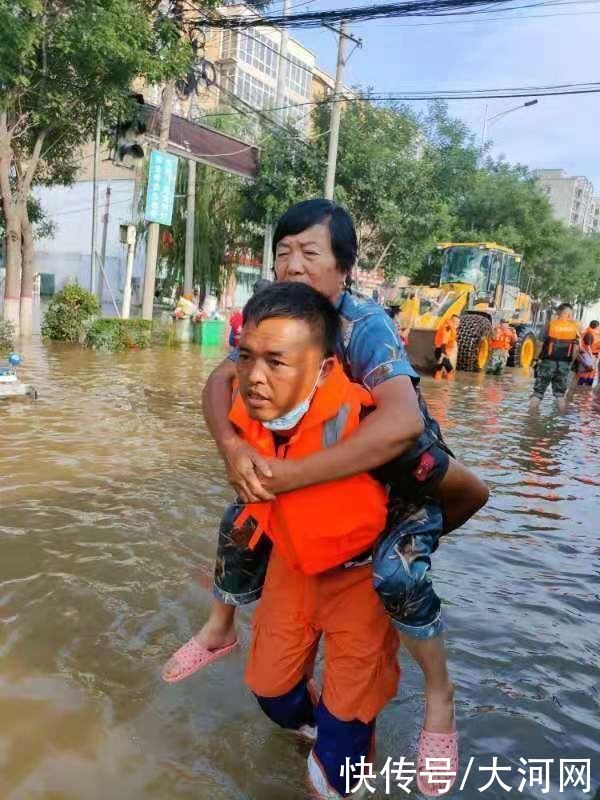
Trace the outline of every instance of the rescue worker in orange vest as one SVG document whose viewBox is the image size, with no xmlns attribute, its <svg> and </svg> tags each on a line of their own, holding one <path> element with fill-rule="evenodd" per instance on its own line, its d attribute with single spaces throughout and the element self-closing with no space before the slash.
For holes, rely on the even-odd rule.
<svg viewBox="0 0 600 800">
<path fill-rule="evenodd" d="M 310 782 L 320 797 L 344 797 L 354 792 L 356 780 L 344 765 L 370 760 L 376 716 L 396 693 L 399 676 L 397 657 L 399 638 L 373 585 L 373 568 L 369 561 L 371 550 L 386 521 L 387 497 L 384 486 L 367 472 L 281 494 L 269 502 L 246 504 L 235 526 L 252 526 L 251 548 L 267 535 L 273 544 L 260 603 L 254 617 L 246 680 L 264 712 L 281 727 L 293 729 L 315 740 L 308 761 Z M 334 356 L 339 328 L 338 313 L 327 298 L 306 285 L 283 283 L 257 296 L 246 305 L 237 369 L 239 385 L 229 417 L 244 439 L 266 457 L 298 459 L 324 448 L 339 427 L 347 436 L 360 425 L 361 410 L 373 404 L 369 391 L 350 381 Z M 322 637 L 325 643 L 323 692 L 319 699 L 311 680 L 316 651 Z"/>
<path fill-rule="evenodd" d="M 518 339 L 515 329 L 508 322 L 508 320 L 503 319 L 494 329 L 492 338 L 490 344 L 491 355 L 487 370 L 487 374 L 501 374 L 506 366 L 510 350 L 514 346 Z"/>
<path fill-rule="evenodd" d="M 591 336 L 591 342 L 588 346 L 594 361 L 594 366 L 592 380 L 592 386 L 598 374 L 598 370 L 600 359 L 600 322 L 597 320 L 592 320 L 582 335 L 582 343 L 589 339 Z"/>
<path fill-rule="evenodd" d="M 309 760 L 309 776 L 319 795 L 331 798 L 353 794 L 351 776 L 341 773 L 342 766 L 368 756 L 376 715 L 396 689 L 396 642 L 390 619 L 402 630 L 403 622 L 409 623 L 427 630 L 427 637 L 439 635 L 441 604 L 428 576 L 431 553 L 437 548 L 440 528 L 450 529 L 437 502 L 452 503 L 455 514 L 465 487 L 466 470 L 436 443 L 419 457 L 414 472 L 394 460 L 374 471 L 283 493 L 269 502 L 238 505 L 235 542 L 249 535 L 250 548 L 260 547 L 267 535 L 274 545 L 255 622 L 247 679 L 263 710 L 280 726 L 298 729 L 317 724 L 317 742 Z M 239 387 L 229 417 L 243 438 L 267 458 L 301 459 L 352 434 L 374 405 L 370 392 L 347 378 L 339 362 L 331 358 L 336 346 L 339 319 L 329 301 L 310 287 L 298 283 L 278 284 L 246 305 L 237 369 Z M 454 774 L 458 769 L 458 734 L 423 730 L 419 742 L 417 785 L 422 793 L 434 797 L 438 792 L 427 784 L 425 755 L 443 749 Z M 325 638 L 325 683 L 322 698 L 313 709 L 308 682 L 320 636 Z M 406 509 L 406 495 L 417 508 Z M 471 515 L 469 502 L 460 514 Z"/>
<path fill-rule="evenodd" d="M 578 386 L 585 386 L 592 387 L 593 385 L 596 373 L 596 360 L 592 351 L 592 347 L 594 343 L 593 335 L 588 332 L 583 334 L 581 340 L 577 357 L 573 365 L 573 370 L 576 376 Z"/>
<path fill-rule="evenodd" d="M 459 315 L 453 315 L 450 319 L 441 326 L 436 333 L 434 341 L 436 365 L 436 369 L 434 377 L 437 381 L 443 379 L 450 380 L 454 380 L 457 354 L 457 333 L 460 321 Z"/>
<path fill-rule="evenodd" d="M 597 360 L 600 356 L 600 322 L 597 320 L 592 320 L 582 335 L 582 339 L 588 334 L 592 337 L 591 352 Z"/>
<path fill-rule="evenodd" d="M 537 410 L 549 385 L 552 384 L 552 390 L 561 411 L 566 409 L 566 394 L 569 384 L 571 366 L 577 355 L 578 350 L 579 334 L 577 325 L 573 318 L 573 307 L 568 303 L 563 303 L 558 307 L 556 319 L 551 320 L 547 327 L 544 340 L 539 358 L 534 368 L 535 381 L 529 408 Z"/>
</svg>

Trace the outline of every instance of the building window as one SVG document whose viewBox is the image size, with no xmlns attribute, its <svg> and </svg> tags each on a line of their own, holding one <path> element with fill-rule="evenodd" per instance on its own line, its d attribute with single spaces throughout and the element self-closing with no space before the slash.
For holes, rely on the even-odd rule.
<svg viewBox="0 0 600 800">
<path fill-rule="evenodd" d="M 234 93 L 235 89 L 235 68 L 232 64 L 224 68 L 221 69 L 220 80 L 221 86 L 225 95 L 228 93 Z M 225 97 L 223 102 L 227 103 L 227 97 Z"/>
<path fill-rule="evenodd" d="M 275 97 L 273 88 L 252 76 L 248 73 L 241 69 L 238 69 L 236 74 L 235 87 L 235 94 L 250 105 L 258 109 L 264 109 L 273 106 Z"/>
<path fill-rule="evenodd" d="M 582 189 L 580 188 L 579 187 L 576 191 L 576 196 L 577 198 L 581 198 L 582 196 Z"/>
<path fill-rule="evenodd" d="M 312 71 L 308 65 L 293 56 L 289 56 L 289 60 L 287 66 L 287 76 L 286 80 L 289 91 L 306 98 L 311 97 L 312 79 Z"/>
<path fill-rule="evenodd" d="M 255 30 L 252 34 L 241 34 L 241 39 L 239 51 L 239 60 L 244 63 L 264 73 L 271 78 L 276 78 L 277 72 L 277 65 L 279 48 L 277 44 L 265 36 Z"/>
<path fill-rule="evenodd" d="M 227 29 L 223 31 L 221 50 L 221 58 L 227 60 L 236 60 L 238 52 L 239 36 L 236 31 L 228 30 Z"/>
<path fill-rule="evenodd" d="M 297 107 L 294 101 L 287 93 L 284 97 L 284 104 L 285 108 L 284 115 L 286 122 L 294 126 L 300 133 L 306 133 L 312 108 L 308 106 L 303 106 Z"/>
</svg>

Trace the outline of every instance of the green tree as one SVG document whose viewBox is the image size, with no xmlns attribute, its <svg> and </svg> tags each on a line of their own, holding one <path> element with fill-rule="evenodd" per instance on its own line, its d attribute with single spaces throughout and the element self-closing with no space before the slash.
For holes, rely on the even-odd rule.
<svg viewBox="0 0 600 800">
<path fill-rule="evenodd" d="M 570 230 L 553 218 L 551 206 L 526 167 L 488 158 L 483 163 L 473 133 L 460 121 L 451 117 L 443 103 L 433 103 L 424 115 L 418 116 L 402 106 L 377 107 L 368 102 L 368 93 L 362 102 L 347 103 L 342 112 L 337 168 L 335 196 L 354 216 L 360 241 L 362 267 L 381 266 L 389 279 L 401 274 L 426 282 L 436 267 L 425 261 L 437 241 L 495 241 L 523 253 L 526 278 L 531 278 L 532 292 L 541 299 L 560 298 L 589 303 L 598 296 L 599 240 Z M 247 213 L 260 222 L 269 214 L 274 218 L 295 201 L 321 195 L 326 166 L 329 105 L 322 105 L 313 113 L 311 139 L 305 140 L 294 130 L 275 129 L 266 133 L 261 144 L 261 160 L 256 183 L 244 190 Z"/>
<path fill-rule="evenodd" d="M 127 96 L 133 80 L 141 76 L 150 84 L 186 73 L 191 59 L 191 45 L 181 35 L 178 25 L 155 9 L 156 4 L 150 0 L 0 0 L 0 87 L 0 188 L 7 234 L 7 266 L 4 317 L 17 322 L 22 311 L 22 333 L 30 333 L 33 235 L 27 204 L 33 182 L 69 182 L 75 174 L 80 146 L 93 137 L 97 109 L 102 108 L 107 128 L 127 109 Z"/>
<path fill-rule="evenodd" d="M 560 226 L 547 249 L 546 257 L 538 262 L 533 273 L 533 293 L 543 302 L 554 300 L 566 301 L 583 306 L 596 302 L 600 297 L 600 235 L 588 236 L 577 230 Z"/>
<path fill-rule="evenodd" d="M 221 295 L 228 275 L 225 263 L 226 251 L 232 252 L 248 243 L 252 234 L 245 229 L 241 207 L 242 199 L 241 189 L 243 181 L 239 178 L 225 173 L 206 165 L 197 164 L 196 187 L 194 242 L 193 282 L 205 292 L 209 291 Z M 179 163 L 172 225 L 168 234 L 163 236 L 159 256 L 165 268 L 165 288 L 168 292 L 174 286 L 183 285 L 185 258 L 186 217 L 188 168 L 187 161 L 182 159 Z"/>
<path fill-rule="evenodd" d="M 337 163 L 335 198 L 349 209 L 355 221 L 360 242 L 361 264 L 366 267 L 379 265 L 390 275 L 413 272 L 438 231 L 447 229 L 450 223 L 448 207 L 433 183 L 434 168 L 432 161 L 424 156 L 426 145 L 419 120 L 406 109 L 397 107 L 378 108 L 365 98 L 364 102 L 347 104 L 343 111 Z M 269 131 L 261 143 L 261 159 L 256 183 L 246 190 L 246 208 L 255 220 L 273 219 L 292 203 L 311 197 L 322 196 L 326 168 L 329 122 L 329 107 L 323 104 L 313 114 L 311 137 L 303 140 L 294 129 Z"/>
</svg>

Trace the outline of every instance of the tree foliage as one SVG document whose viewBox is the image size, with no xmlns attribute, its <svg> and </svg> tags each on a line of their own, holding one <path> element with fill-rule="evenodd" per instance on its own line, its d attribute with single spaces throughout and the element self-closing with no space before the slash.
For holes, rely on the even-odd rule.
<svg viewBox="0 0 600 800">
<path fill-rule="evenodd" d="M 237 247 L 243 240 L 243 229 L 241 208 L 241 179 L 201 164 L 197 164 L 196 179 L 193 275 L 193 283 L 203 290 L 222 294 L 228 271 L 224 268 L 226 252 Z M 172 287 L 183 285 L 185 261 L 187 204 L 188 166 L 185 160 L 180 159 L 176 184 L 176 197 L 171 228 L 163 228 L 159 256 L 163 266 L 165 282 L 164 288 L 168 293 Z"/>
<path fill-rule="evenodd" d="M 31 258 L 22 259 L 21 247 L 31 245 L 27 203 L 33 183 L 70 183 L 79 165 L 80 147 L 93 137 L 98 109 L 102 110 L 105 126 L 108 131 L 128 109 L 130 90 L 135 79 L 142 78 L 149 84 L 186 74 L 192 58 L 192 47 L 189 39 L 183 37 L 178 21 L 161 13 L 152 0 L 0 0 L 0 189 L 7 235 L 7 269 L 5 314 L 17 322 L 18 314 L 14 299 L 29 293 Z M 21 265 L 23 284 L 20 288 Z"/>
<path fill-rule="evenodd" d="M 600 246 L 595 238 L 573 231 L 554 219 L 550 205 L 526 167 L 483 158 L 471 131 L 461 121 L 451 118 L 444 103 L 433 103 L 425 114 L 419 116 L 401 105 L 379 108 L 367 102 L 347 103 L 343 110 L 338 153 L 335 198 L 349 209 L 358 226 L 362 267 L 381 266 L 388 278 L 404 275 L 428 278 L 425 257 L 437 241 L 496 241 L 521 252 L 538 299 L 560 298 L 589 303 L 600 297 Z M 313 113 L 311 137 L 306 141 L 293 129 L 268 131 L 261 143 L 261 159 L 257 181 L 245 190 L 246 212 L 257 220 L 276 216 L 294 201 L 322 195 L 326 165 L 330 107 L 322 105 Z"/>
</svg>

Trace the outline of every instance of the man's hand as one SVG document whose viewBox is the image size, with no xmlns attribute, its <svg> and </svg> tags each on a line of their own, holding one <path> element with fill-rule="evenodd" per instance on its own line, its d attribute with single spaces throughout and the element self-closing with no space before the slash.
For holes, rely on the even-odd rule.
<svg viewBox="0 0 600 800">
<path fill-rule="evenodd" d="M 235 439 L 222 450 L 229 482 L 235 490 L 243 502 L 249 503 L 269 501 L 274 499 L 274 495 L 263 486 L 264 482 L 272 477 L 272 472 L 269 462 L 254 449 L 237 436 Z"/>
</svg>

